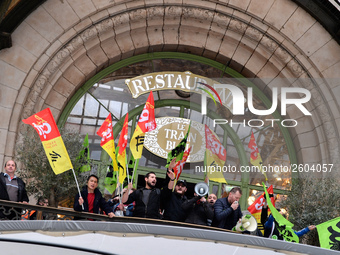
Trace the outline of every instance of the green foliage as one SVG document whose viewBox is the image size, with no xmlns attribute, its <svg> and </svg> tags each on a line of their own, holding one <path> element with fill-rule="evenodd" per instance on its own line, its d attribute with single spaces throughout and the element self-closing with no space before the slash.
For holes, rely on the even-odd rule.
<svg viewBox="0 0 340 255">
<path fill-rule="evenodd" d="M 292 180 L 292 188 L 283 204 L 287 208 L 289 215 L 289 221 L 294 224 L 294 230 L 298 231 L 310 225 L 317 225 L 340 216 L 340 186 L 337 179 L 329 176 L 327 177 L 317 177 L 310 175 L 304 175 Z M 316 230 L 313 230 L 301 238 L 300 242 L 312 245 L 319 246 L 318 234 Z"/>
<path fill-rule="evenodd" d="M 42 195 L 48 198 L 51 206 L 57 206 L 59 201 L 64 200 L 69 200 L 73 201 L 73 198 L 78 191 L 77 188 L 73 173 L 71 170 L 57 175 L 55 175 L 50 165 L 39 137 L 35 131 L 31 129 L 24 136 L 22 142 L 17 147 L 17 160 L 23 164 L 23 168 L 18 170 L 20 176 L 25 180 L 28 193 L 36 198 Z M 79 169 L 79 164 L 76 160 L 82 147 L 82 137 L 77 133 L 70 131 L 61 129 L 60 132 L 74 168 L 76 172 L 77 179 L 81 187 L 85 182 L 85 176 L 81 177 L 76 169 Z"/>
</svg>

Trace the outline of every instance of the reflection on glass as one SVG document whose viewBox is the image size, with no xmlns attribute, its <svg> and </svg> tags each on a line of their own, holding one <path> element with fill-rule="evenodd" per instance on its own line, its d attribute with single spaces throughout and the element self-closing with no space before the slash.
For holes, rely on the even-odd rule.
<svg viewBox="0 0 340 255">
<path fill-rule="evenodd" d="M 111 111 L 114 125 L 128 112 L 145 103 L 149 94 L 143 94 L 133 99 L 125 84 L 125 79 L 148 73 L 163 71 L 187 71 L 213 79 L 223 84 L 234 84 L 239 87 L 247 99 L 247 87 L 237 81 L 233 81 L 219 70 L 203 64 L 187 60 L 173 59 L 162 59 L 139 63 L 125 67 L 109 75 L 94 85 L 76 104 L 69 116 L 65 126 L 78 130 L 84 137 L 87 133 L 91 141 L 90 148 L 91 158 L 99 160 L 101 151 L 100 142 L 96 132 Z M 290 163 L 287 146 L 281 130 L 277 124 L 271 125 L 264 119 L 273 119 L 273 115 L 263 116 L 257 116 L 253 114 L 245 107 L 245 114 L 241 116 L 232 116 L 230 110 L 219 104 L 215 104 L 212 100 L 208 98 L 208 109 L 224 118 L 229 120 L 228 124 L 237 137 L 240 144 L 234 144 L 235 138 L 221 125 L 214 125 L 213 119 L 206 115 L 202 115 L 199 109 L 191 109 L 183 107 L 165 105 L 154 110 L 156 118 L 170 116 L 179 117 L 182 112 L 182 116 L 206 125 L 215 132 L 221 142 L 227 150 L 227 157 L 223 174 L 226 180 L 241 182 L 242 178 L 240 155 L 240 146 L 248 159 L 250 159 L 250 149 L 248 148 L 251 132 L 254 132 L 257 145 L 263 161 L 263 166 L 272 166 L 272 171 L 266 173 L 270 184 L 279 189 L 290 189 L 291 171 L 282 171 L 282 167 L 288 167 Z M 192 92 L 190 97 L 182 97 L 173 90 L 154 91 L 155 102 L 159 100 L 175 99 L 179 102 L 186 101 L 200 105 L 201 96 Z M 139 162 L 139 167 L 165 169 L 166 160 L 154 155 L 144 148 L 142 157 Z M 203 180 L 205 173 L 195 171 L 197 166 L 203 166 L 204 162 L 185 164 L 183 173 L 191 175 L 195 178 Z M 255 185 L 264 181 L 264 176 L 260 171 L 246 172 L 249 177 L 249 185 Z M 264 104 L 254 94 L 253 101 L 255 109 L 265 109 Z M 257 122 L 253 122 L 251 127 L 247 122 L 251 119 L 263 120 L 265 125 L 261 126 Z M 129 121 L 129 140 L 132 134 L 132 121 Z M 115 139 L 117 145 L 119 134 Z M 229 123 L 232 118 L 233 126 Z M 231 187 L 224 184 L 224 188 Z M 138 122 L 139 116 L 135 116 Z"/>
</svg>

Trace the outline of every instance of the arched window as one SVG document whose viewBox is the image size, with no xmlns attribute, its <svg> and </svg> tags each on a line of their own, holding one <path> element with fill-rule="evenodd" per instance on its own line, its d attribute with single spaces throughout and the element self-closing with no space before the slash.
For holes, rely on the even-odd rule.
<svg viewBox="0 0 340 255">
<path fill-rule="evenodd" d="M 83 135 L 89 134 L 91 158 L 98 161 L 99 168 L 95 170 L 101 176 L 105 176 L 107 167 L 100 167 L 100 162 L 109 162 L 109 157 L 100 146 L 100 138 L 96 133 L 110 111 L 113 117 L 114 134 L 116 145 L 118 140 L 125 114 L 129 112 L 129 139 L 132 134 L 148 95 L 144 94 L 134 99 L 124 80 L 149 73 L 162 72 L 180 72 L 189 71 L 194 74 L 206 77 L 222 84 L 230 83 L 240 88 L 246 99 L 249 92 L 248 88 L 253 88 L 253 107 L 260 110 L 271 108 L 272 101 L 259 89 L 261 81 L 247 79 L 235 71 L 217 62 L 188 54 L 174 53 L 154 53 L 131 58 L 114 64 L 96 75 L 81 88 L 68 104 L 59 120 L 59 124 L 77 130 Z M 290 187 L 291 175 L 289 168 L 291 163 L 296 163 L 295 151 L 287 128 L 281 125 L 282 118 L 277 112 L 263 116 L 254 115 L 244 103 L 245 115 L 233 115 L 227 107 L 216 104 L 208 98 L 207 115 L 201 115 L 201 102 L 193 99 L 201 98 L 199 93 L 189 93 L 178 89 L 164 90 L 160 89 L 154 92 L 156 118 L 167 117 L 175 117 L 189 119 L 202 124 L 206 124 L 217 136 L 228 152 L 223 173 L 228 185 L 210 182 L 210 191 L 219 195 L 230 186 L 241 186 L 244 194 L 251 196 L 258 191 L 264 190 L 260 185 L 265 181 L 264 176 L 260 171 L 252 172 L 249 161 L 251 151 L 248 144 L 253 131 L 256 143 L 263 161 L 263 166 L 268 167 L 267 171 L 268 183 L 273 185 L 276 193 L 281 193 Z M 143 175 L 149 171 L 155 171 L 161 179 L 165 176 L 165 168 L 166 160 L 144 148 L 142 157 L 138 163 L 138 174 Z M 192 162 L 185 167 L 181 177 L 193 184 L 204 180 L 204 173 L 197 171 L 197 166 L 204 166 L 204 161 L 199 162 Z M 241 202 L 242 209 L 248 208 L 248 196 L 243 196 Z M 216 124 L 216 119 L 225 120 L 226 123 Z M 127 150 L 130 159 L 129 144 Z M 134 167 L 130 164 L 130 171 Z"/>
</svg>

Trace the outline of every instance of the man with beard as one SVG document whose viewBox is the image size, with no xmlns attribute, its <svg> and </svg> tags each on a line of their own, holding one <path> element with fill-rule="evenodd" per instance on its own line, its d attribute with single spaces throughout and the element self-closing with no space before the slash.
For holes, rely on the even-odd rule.
<svg viewBox="0 0 340 255">
<path fill-rule="evenodd" d="M 217 200 L 217 196 L 213 193 L 211 193 L 208 197 L 207 202 L 208 200 L 208 204 L 209 202 L 213 207 L 214 205 Z"/>
<path fill-rule="evenodd" d="M 161 194 L 161 190 L 155 187 L 157 181 L 155 172 L 150 172 L 145 175 L 145 187 L 136 190 L 129 195 L 128 196 L 129 192 L 125 192 L 122 198 L 122 204 L 129 204 L 135 202 L 135 208 L 133 212 L 133 217 L 149 218 L 160 219 L 160 208 Z M 132 190 L 132 183 L 128 183 L 128 190 Z"/>
</svg>

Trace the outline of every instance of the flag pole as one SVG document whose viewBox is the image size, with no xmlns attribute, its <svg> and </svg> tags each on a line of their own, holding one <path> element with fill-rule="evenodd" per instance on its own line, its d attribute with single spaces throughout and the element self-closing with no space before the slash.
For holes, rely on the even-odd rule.
<svg viewBox="0 0 340 255">
<path fill-rule="evenodd" d="M 135 160 L 134 165 L 133 171 L 131 179 L 131 183 L 133 183 L 134 173 L 135 175 L 135 169 L 137 164 L 137 160 Z"/>
<path fill-rule="evenodd" d="M 128 184 L 130 182 L 129 173 L 129 168 L 127 162 L 127 157 L 125 157 L 125 162 L 126 160 L 125 165 L 126 163 L 126 170 L 127 174 Z"/>
<path fill-rule="evenodd" d="M 79 195 L 79 197 L 82 197 L 81 194 L 79 186 L 75 173 L 74 169 L 72 167 L 72 171 L 74 176 L 78 191 Z M 84 206 L 82 203 L 82 208 L 84 211 Z"/>
</svg>

